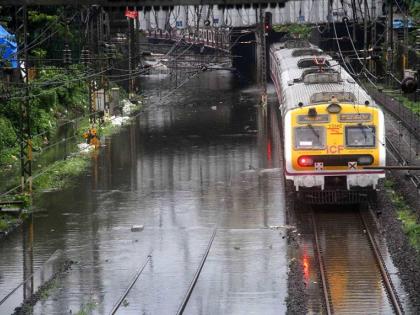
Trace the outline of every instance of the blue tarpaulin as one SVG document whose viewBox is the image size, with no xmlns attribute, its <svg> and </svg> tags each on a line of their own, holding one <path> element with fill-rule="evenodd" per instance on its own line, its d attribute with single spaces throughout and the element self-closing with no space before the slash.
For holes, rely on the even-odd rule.
<svg viewBox="0 0 420 315">
<path fill-rule="evenodd" d="M 16 41 L 15 36 L 11 34 L 4 28 L 0 24 L 0 68 L 7 66 L 13 68 L 18 68 L 17 53 L 17 45 Z"/>
</svg>

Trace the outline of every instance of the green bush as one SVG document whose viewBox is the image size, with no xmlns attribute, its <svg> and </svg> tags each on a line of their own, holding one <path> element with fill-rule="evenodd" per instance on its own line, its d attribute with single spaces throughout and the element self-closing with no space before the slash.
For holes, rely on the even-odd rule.
<svg viewBox="0 0 420 315">
<path fill-rule="evenodd" d="M 298 38 L 302 38 L 307 39 L 310 37 L 311 31 L 312 30 L 311 26 L 304 24 L 288 24 L 284 25 L 275 25 L 273 26 L 273 30 L 277 32 L 284 32 L 289 33 L 295 37 Z"/>
<path fill-rule="evenodd" d="M 0 152 L 2 152 L 6 149 L 11 148 L 16 145 L 17 139 L 17 137 L 14 129 L 11 123 L 7 118 L 3 117 L 0 116 Z"/>
</svg>

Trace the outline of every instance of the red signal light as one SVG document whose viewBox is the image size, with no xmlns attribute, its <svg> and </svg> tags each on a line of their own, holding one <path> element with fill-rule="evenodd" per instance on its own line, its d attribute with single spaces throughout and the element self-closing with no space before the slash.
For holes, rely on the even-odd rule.
<svg viewBox="0 0 420 315">
<path fill-rule="evenodd" d="M 298 159 L 298 165 L 302 167 L 314 166 L 314 161 L 312 157 L 308 156 L 300 156 Z"/>
<path fill-rule="evenodd" d="M 265 12 L 264 19 L 264 31 L 265 33 L 269 33 L 272 29 L 272 13 L 270 12 Z"/>
</svg>

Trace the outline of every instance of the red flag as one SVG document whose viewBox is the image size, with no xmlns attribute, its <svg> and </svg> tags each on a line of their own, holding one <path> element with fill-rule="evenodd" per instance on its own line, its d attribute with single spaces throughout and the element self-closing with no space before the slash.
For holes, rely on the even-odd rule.
<svg viewBox="0 0 420 315">
<path fill-rule="evenodd" d="M 128 6 L 125 11 L 125 16 L 130 19 L 136 19 L 138 16 L 138 11 L 130 11 L 128 8 Z"/>
</svg>

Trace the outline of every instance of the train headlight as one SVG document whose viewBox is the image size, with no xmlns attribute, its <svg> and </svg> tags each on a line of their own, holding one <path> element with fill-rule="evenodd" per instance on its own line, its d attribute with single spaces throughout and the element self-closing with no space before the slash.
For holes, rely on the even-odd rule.
<svg viewBox="0 0 420 315">
<path fill-rule="evenodd" d="M 369 155 L 364 155 L 357 158 L 357 163 L 360 165 L 371 165 L 373 162 L 373 156 Z"/>
<path fill-rule="evenodd" d="M 336 114 L 340 112 L 342 108 L 341 107 L 339 104 L 335 103 L 331 103 L 327 108 L 328 113 L 332 114 Z"/>
<path fill-rule="evenodd" d="M 300 156 L 298 159 L 298 165 L 302 167 L 307 167 L 312 166 L 314 165 L 314 161 L 312 157 L 308 156 Z"/>
</svg>

